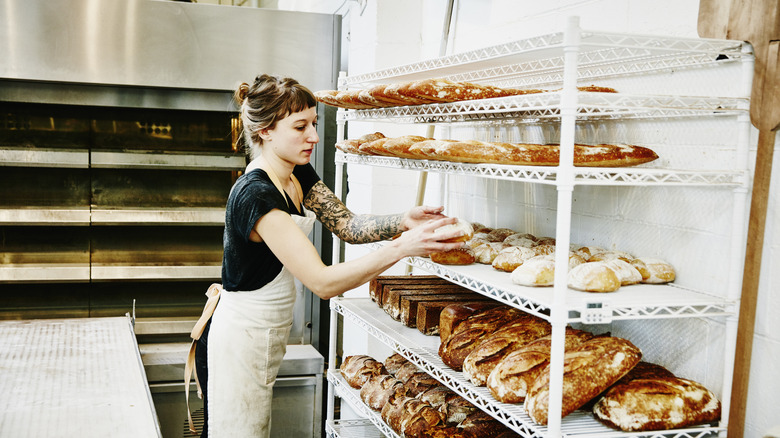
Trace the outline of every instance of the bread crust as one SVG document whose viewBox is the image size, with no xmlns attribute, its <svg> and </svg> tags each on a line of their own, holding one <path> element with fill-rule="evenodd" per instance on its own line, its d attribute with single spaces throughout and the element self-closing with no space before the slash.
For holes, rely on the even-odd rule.
<svg viewBox="0 0 780 438">
<path fill-rule="evenodd" d="M 352 355 L 346 357 L 340 367 L 340 369 L 345 379 L 350 386 L 356 389 L 360 389 L 368 380 L 373 375 L 388 374 L 382 363 L 377 361 L 371 357 L 366 355 Z"/>
<path fill-rule="evenodd" d="M 632 369 L 642 358 L 641 350 L 625 339 L 608 336 L 600 336 L 590 339 L 564 354 L 563 397 L 561 416 L 564 417 L 582 406 L 617 381 Z M 548 364 L 529 390 L 525 403 L 526 412 L 537 424 L 547 424 L 548 416 L 550 375 Z"/>
</svg>

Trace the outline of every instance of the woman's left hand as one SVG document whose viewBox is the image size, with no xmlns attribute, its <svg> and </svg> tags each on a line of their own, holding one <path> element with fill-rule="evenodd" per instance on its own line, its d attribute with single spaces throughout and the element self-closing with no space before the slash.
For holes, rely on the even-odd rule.
<svg viewBox="0 0 780 438">
<path fill-rule="evenodd" d="M 409 210 L 403 216 L 400 225 L 401 231 L 406 231 L 433 220 L 444 218 L 447 217 L 442 214 L 444 207 L 417 206 Z"/>
</svg>

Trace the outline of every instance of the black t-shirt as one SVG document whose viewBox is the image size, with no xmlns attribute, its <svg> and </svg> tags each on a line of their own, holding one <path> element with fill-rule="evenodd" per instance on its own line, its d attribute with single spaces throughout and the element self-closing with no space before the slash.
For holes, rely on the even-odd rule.
<svg viewBox="0 0 780 438">
<path fill-rule="evenodd" d="M 273 280 L 281 271 L 282 265 L 264 242 L 257 243 L 249 240 L 250 233 L 257 221 L 264 215 L 273 209 L 277 209 L 293 214 L 300 215 L 289 196 L 285 199 L 269 178 L 266 172 L 260 169 L 255 169 L 238 178 L 231 190 L 227 203 L 225 225 L 223 240 L 222 284 L 226 291 L 248 291 L 258 289 Z M 320 179 L 311 165 L 295 166 L 293 173 L 300 182 L 304 197 Z"/>
</svg>

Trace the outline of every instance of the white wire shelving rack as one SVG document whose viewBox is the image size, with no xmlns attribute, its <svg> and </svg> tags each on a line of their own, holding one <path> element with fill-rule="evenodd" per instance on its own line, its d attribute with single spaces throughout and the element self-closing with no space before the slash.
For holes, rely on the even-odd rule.
<svg viewBox="0 0 780 438">
<path fill-rule="evenodd" d="M 750 124 L 748 113 L 753 57 L 750 46 L 737 41 L 642 36 L 582 31 L 575 17 L 567 22 L 566 31 L 359 75 L 339 77 L 339 89 L 363 89 L 379 83 L 394 83 L 436 77 L 502 86 L 545 89 L 542 93 L 475 101 L 363 110 L 338 110 L 338 140 L 344 140 L 346 122 L 358 121 L 465 126 L 554 124 L 560 128 L 561 165 L 552 167 L 510 166 L 355 155 L 336 152 L 336 193 L 342 193 L 341 181 L 346 164 L 355 164 L 555 186 L 557 193 L 556 243 L 560 247 L 569 248 L 573 189 L 575 185 L 600 186 L 702 187 L 730 191 L 732 198 L 729 279 L 724 294 L 674 285 L 638 285 L 621 288 L 617 293 L 593 295 L 566 288 L 566 269 L 556 269 L 554 288 L 527 288 L 512 284 L 509 275 L 481 265 L 440 266 L 426 258 L 407 258 L 405 263 L 546 319 L 552 324 L 550 413 L 560 412 L 563 374 L 563 330 L 568 323 L 599 324 L 622 320 L 718 317 L 726 320 L 721 423 L 667 431 L 632 433 L 616 431 L 599 424 L 589 413 L 578 411 L 562 419 L 552 413 L 547 427 L 535 424 L 521 406 L 498 403 L 485 388 L 475 387 L 460 374 L 445 366 L 438 356 L 438 340 L 392 321 L 368 299 L 337 298 L 331 301 L 331 347 L 336 345 L 337 317 L 349 320 L 524 437 L 702 437 L 726 436 L 740 289 L 745 227 L 750 176 L 747 161 Z M 696 120 L 721 118 L 739 131 L 732 158 L 720 168 L 670 168 L 662 167 L 610 168 L 573 167 L 574 126 L 583 121 L 615 121 Z M 578 93 L 577 85 L 673 72 L 677 75 L 727 67 L 738 72 L 740 83 L 722 85 L 715 92 L 702 85 L 693 92 L 672 82 L 664 83 L 662 96 L 655 88 L 648 91 L 642 81 L 622 82 L 621 93 Z M 328 413 L 329 425 L 333 425 L 333 398 L 337 394 L 357 406 L 371 424 L 388 436 L 386 425 L 339 381 L 334 348 L 330 354 Z M 556 252 L 556 267 L 568 265 L 565 250 Z M 334 245 L 334 260 L 340 260 L 340 245 Z"/>
</svg>

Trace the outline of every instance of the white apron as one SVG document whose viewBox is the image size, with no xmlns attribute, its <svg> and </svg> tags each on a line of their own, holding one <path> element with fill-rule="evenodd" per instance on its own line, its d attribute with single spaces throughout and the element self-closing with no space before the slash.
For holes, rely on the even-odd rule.
<svg viewBox="0 0 780 438">
<path fill-rule="evenodd" d="M 284 355 L 293 320 L 293 311 L 296 295 L 294 276 L 284 267 L 275 279 L 258 290 L 237 292 L 223 292 L 213 316 L 209 336 L 208 361 L 209 375 L 208 386 L 209 436 L 216 438 L 269 437 L 273 386 Z M 314 225 L 315 216 L 312 212 L 304 209 L 305 217 L 290 215 L 307 236 Z"/>
</svg>

